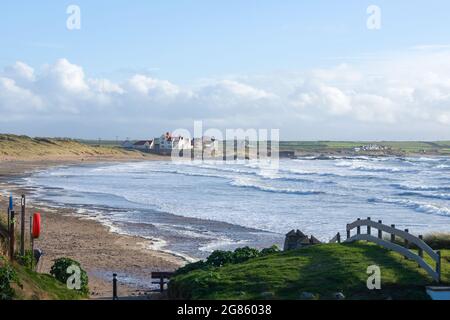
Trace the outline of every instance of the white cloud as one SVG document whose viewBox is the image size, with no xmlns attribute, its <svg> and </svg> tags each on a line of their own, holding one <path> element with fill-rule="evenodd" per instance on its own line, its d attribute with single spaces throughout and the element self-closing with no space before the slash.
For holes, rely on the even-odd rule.
<svg viewBox="0 0 450 320">
<path fill-rule="evenodd" d="M 35 80 L 34 69 L 28 65 L 22 62 L 18 61 L 13 65 L 11 66 L 7 66 L 4 70 L 4 75 L 9 78 L 13 79 L 16 81 L 24 80 L 25 81 L 33 81 Z"/>
<path fill-rule="evenodd" d="M 88 77 L 82 67 L 62 59 L 36 70 L 22 62 L 6 67 L 0 77 L 0 116 L 15 115 L 34 123 L 35 119 L 44 117 L 47 124 L 54 124 L 55 135 L 59 135 L 58 130 L 64 131 L 68 122 L 92 127 L 90 132 L 95 132 L 104 124 L 103 130 L 112 132 L 131 130 L 138 132 L 175 128 L 181 125 L 190 126 L 193 120 L 205 120 L 212 125 L 219 125 L 223 127 L 249 126 L 266 128 L 276 125 L 287 138 L 311 137 L 337 139 L 347 137 L 344 133 L 353 133 L 354 139 L 366 137 L 364 133 L 369 132 L 375 138 L 390 139 L 411 137 L 412 127 L 416 138 L 450 138 L 450 50 L 415 50 L 401 55 L 394 55 L 389 59 L 362 62 L 358 64 L 342 64 L 335 67 L 260 75 L 240 75 L 206 80 L 191 86 L 181 86 L 164 79 L 153 78 L 139 73 L 117 82 L 107 79 L 99 79 Z M 20 121 L 9 126 L 18 130 L 28 127 Z"/>
</svg>

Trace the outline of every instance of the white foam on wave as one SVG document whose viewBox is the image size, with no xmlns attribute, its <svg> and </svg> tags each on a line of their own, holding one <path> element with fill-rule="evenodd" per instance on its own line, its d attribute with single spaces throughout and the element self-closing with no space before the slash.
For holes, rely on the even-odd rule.
<svg viewBox="0 0 450 320">
<path fill-rule="evenodd" d="M 237 187 L 251 188 L 266 192 L 279 193 L 289 194 L 306 195 L 312 195 L 323 194 L 324 192 L 313 190 L 305 190 L 286 188 L 280 188 L 261 183 L 261 182 L 254 179 L 241 178 L 237 178 L 230 184 Z"/>
<path fill-rule="evenodd" d="M 368 202 L 379 203 L 385 203 L 389 204 L 398 205 L 414 210 L 421 213 L 432 214 L 430 215 L 449 216 L 450 218 L 450 208 L 442 205 L 428 203 L 410 200 L 393 198 L 371 198 Z"/>
</svg>

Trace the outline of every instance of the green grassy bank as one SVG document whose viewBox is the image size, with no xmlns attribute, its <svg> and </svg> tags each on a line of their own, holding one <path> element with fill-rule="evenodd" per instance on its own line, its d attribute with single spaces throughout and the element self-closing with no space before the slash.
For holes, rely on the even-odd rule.
<svg viewBox="0 0 450 320">
<path fill-rule="evenodd" d="M 413 262 L 395 253 L 374 245 L 363 243 L 353 244 L 325 244 L 297 250 L 272 254 L 263 257 L 251 259 L 243 263 L 229 264 L 222 267 L 210 267 L 181 274 L 171 280 L 169 294 L 171 298 L 184 299 L 301 299 L 303 292 L 313 293 L 316 299 L 333 299 L 335 292 L 341 292 L 349 299 L 426 299 L 425 286 L 433 283 L 431 278 Z M 367 290 L 367 267 L 377 264 L 381 269 L 382 290 L 376 291 Z M 442 273 L 444 283 L 450 284 L 450 250 L 443 250 Z"/>
</svg>

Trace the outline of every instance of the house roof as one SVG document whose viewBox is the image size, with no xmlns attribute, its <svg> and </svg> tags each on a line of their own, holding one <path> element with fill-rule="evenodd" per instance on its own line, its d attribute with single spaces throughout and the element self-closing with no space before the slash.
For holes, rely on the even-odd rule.
<svg viewBox="0 0 450 320">
<path fill-rule="evenodd" d="M 147 140 L 143 141 L 139 141 L 133 144 L 136 146 L 142 146 L 148 143 L 151 144 L 152 142 L 152 140 Z"/>
</svg>

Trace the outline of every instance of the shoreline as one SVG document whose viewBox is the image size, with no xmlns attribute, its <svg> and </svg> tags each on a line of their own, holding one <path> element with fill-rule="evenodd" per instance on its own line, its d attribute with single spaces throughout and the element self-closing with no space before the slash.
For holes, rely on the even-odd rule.
<svg viewBox="0 0 450 320">
<path fill-rule="evenodd" d="M 91 299 L 111 298 L 112 294 L 112 273 L 119 273 L 119 295 L 123 297 L 133 297 L 150 298 L 149 294 L 151 281 L 151 272 L 158 271 L 173 271 L 185 264 L 186 260 L 177 255 L 153 249 L 154 242 L 138 236 L 123 235 L 112 231 L 100 222 L 92 219 L 82 217 L 77 213 L 77 209 L 72 207 L 54 208 L 27 201 L 27 216 L 36 211 L 41 213 L 43 222 L 43 236 L 35 242 L 35 248 L 43 249 L 44 255 L 38 271 L 48 274 L 54 258 L 67 257 L 77 260 L 89 274 Z M 146 156 L 140 159 L 116 157 L 110 158 L 68 159 L 0 161 L 0 189 L 3 194 L 10 192 L 16 195 L 15 202 L 19 200 L 22 193 L 27 194 L 30 190 L 14 183 L 14 179 L 23 178 L 35 171 L 59 166 L 123 162 L 163 160 L 168 158 Z M 6 208 L 8 199 L 4 196 L 0 196 L 0 207 Z M 28 220 L 25 228 L 28 230 Z M 136 283 L 135 279 L 141 280 Z"/>
</svg>

